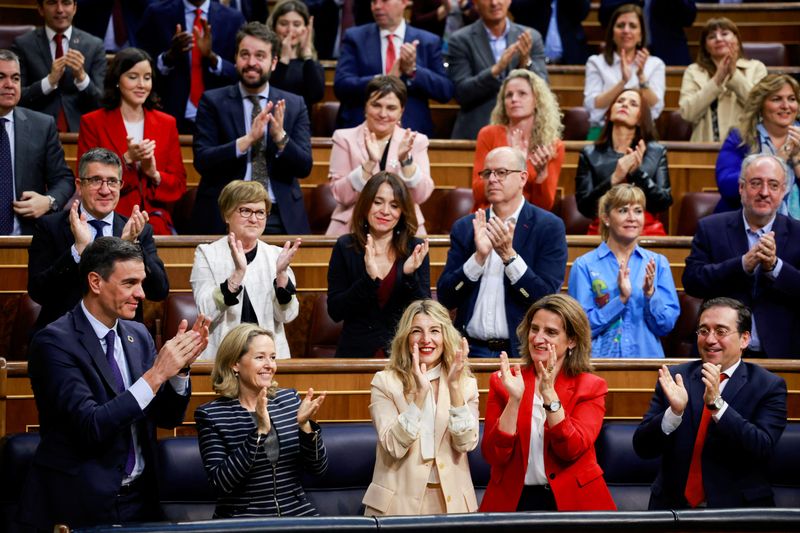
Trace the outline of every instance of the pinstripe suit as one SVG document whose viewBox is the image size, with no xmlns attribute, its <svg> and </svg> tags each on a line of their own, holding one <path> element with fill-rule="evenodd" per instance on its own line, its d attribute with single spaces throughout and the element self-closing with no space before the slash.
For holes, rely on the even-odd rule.
<svg viewBox="0 0 800 533">
<path fill-rule="evenodd" d="M 238 399 L 220 398 L 198 408 L 195 412 L 202 458 L 210 482 L 218 497 L 214 518 L 280 516 L 317 516 L 316 510 L 307 499 L 300 482 L 303 468 L 315 475 L 323 475 L 327 469 L 327 454 L 317 425 L 313 424 L 316 431 L 308 435 L 301 431 L 296 421 L 300 399 L 295 389 L 279 389 L 276 397 L 269 400 L 268 409 L 271 422 L 277 431 L 281 454 L 276 464 L 269 463 L 263 444 L 257 445 L 258 436 L 253 415 L 241 406 Z"/>
</svg>

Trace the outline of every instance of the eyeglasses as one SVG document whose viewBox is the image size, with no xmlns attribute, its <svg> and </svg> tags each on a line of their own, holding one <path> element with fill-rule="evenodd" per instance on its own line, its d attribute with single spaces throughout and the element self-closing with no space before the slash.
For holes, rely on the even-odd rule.
<svg viewBox="0 0 800 533">
<path fill-rule="evenodd" d="M 713 332 L 714 336 L 718 339 L 722 339 L 731 335 L 732 334 L 737 333 L 737 330 L 731 330 L 725 327 L 717 327 L 712 329 L 707 327 L 701 327 L 696 330 L 696 334 L 700 337 L 705 338 Z"/>
<path fill-rule="evenodd" d="M 522 172 L 524 170 L 511 170 L 503 168 L 499 168 L 497 169 L 484 169 L 478 173 L 481 179 L 488 181 L 493 174 L 497 177 L 498 181 L 504 181 L 509 174 Z"/>
<path fill-rule="evenodd" d="M 100 189 L 104 183 L 109 189 L 114 190 L 121 188 L 122 181 L 118 178 L 103 178 L 95 176 L 80 179 L 81 183 L 87 185 L 91 189 Z"/>
<path fill-rule="evenodd" d="M 238 208 L 238 212 L 243 219 L 249 219 L 254 214 L 257 220 L 263 220 L 267 217 L 267 213 L 264 209 L 255 210 L 245 207 Z"/>
<path fill-rule="evenodd" d="M 764 185 L 765 181 L 759 178 L 755 178 L 750 180 L 746 182 L 747 187 L 752 191 L 756 192 L 761 191 Z M 776 180 L 767 180 L 766 183 L 769 190 L 774 193 L 780 191 L 783 182 Z"/>
</svg>

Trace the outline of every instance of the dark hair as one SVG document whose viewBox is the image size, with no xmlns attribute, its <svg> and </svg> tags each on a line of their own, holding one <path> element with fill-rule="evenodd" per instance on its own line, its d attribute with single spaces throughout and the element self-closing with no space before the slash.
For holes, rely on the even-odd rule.
<svg viewBox="0 0 800 533">
<path fill-rule="evenodd" d="M 612 66 L 614 52 L 618 52 L 616 48 L 616 44 L 613 39 L 614 31 L 614 27 L 618 18 L 622 15 L 628 13 L 635 13 L 638 18 L 641 30 L 641 44 L 647 43 L 647 35 L 643 12 L 640 6 L 633 4 L 623 4 L 614 11 L 606 28 L 605 41 L 605 45 L 603 55 L 607 64 Z"/>
<path fill-rule="evenodd" d="M 750 309 L 737 299 L 726 297 L 716 297 L 707 300 L 702 303 L 698 315 L 698 323 L 704 312 L 711 308 L 718 307 L 723 307 L 732 309 L 737 312 L 737 330 L 740 335 L 746 332 L 750 332 L 752 327 L 752 314 Z"/>
<path fill-rule="evenodd" d="M 273 31 L 264 23 L 254 21 L 247 23 L 240 28 L 236 35 L 236 42 L 235 53 L 238 55 L 240 43 L 247 36 L 253 37 L 267 44 L 271 45 L 271 53 L 273 58 L 280 57 L 281 51 L 281 42 L 277 34 Z"/>
<path fill-rule="evenodd" d="M 100 147 L 96 147 L 87 151 L 81 156 L 78 167 L 78 177 L 81 179 L 86 178 L 86 169 L 90 163 L 99 163 L 117 168 L 118 177 L 122 178 L 122 164 L 119 156 L 115 153 L 105 148 Z"/>
<path fill-rule="evenodd" d="M 640 114 L 635 134 L 631 142 L 631 148 L 635 148 L 639 141 L 643 139 L 646 144 L 657 139 L 657 134 L 653 120 L 650 107 L 645 100 L 640 89 L 634 88 L 629 88 L 622 91 L 616 96 L 606 111 L 604 117 L 605 123 L 598 138 L 595 143 L 596 146 L 613 146 L 613 124 L 610 119 L 611 110 L 618 97 L 626 92 L 634 92 L 638 94 L 640 98 Z"/>
<path fill-rule="evenodd" d="M 389 94 L 396 95 L 402 107 L 405 108 L 407 101 L 407 89 L 404 83 L 398 78 L 394 76 L 384 75 L 380 75 L 372 78 L 368 83 L 366 87 L 366 92 L 367 102 L 373 99 L 379 99 Z"/>
<path fill-rule="evenodd" d="M 739 58 L 744 57 L 743 53 L 741 37 L 739 30 L 735 23 L 726 17 L 721 17 L 717 18 L 712 18 L 707 21 L 700 34 L 698 52 L 696 61 L 699 66 L 708 72 L 709 76 L 713 77 L 717 70 L 716 65 L 713 60 L 705 45 L 708 35 L 715 30 L 721 29 L 730 31 L 735 35 L 738 42 L 738 48 Z"/>
<path fill-rule="evenodd" d="M 89 291 L 88 274 L 95 271 L 103 280 L 107 280 L 113 271 L 117 262 L 133 260 L 144 262 L 142 250 L 138 245 L 117 237 L 99 237 L 85 248 L 81 256 L 79 267 L 79 271 L 81 279 L 82 294 L 86 295 Z"/>
<path fill-rule="evenodd" d="M 137 48 L 126 48 L 115 53 L 112 61 L 108 68 L 104 83 L 104 92 L 101 103 L 105 109 L 112 110 L 118 108 L 121 103 L 121 93 L 119 87 L 119 81 L 123 74 L 142 61 L 146 61 L 150 64 L 153 87 L 143 105 L 147 109 L 152 109 L 159 105 L 159 99 L 154 90 L 155 84 L 156 69 L 150 55 L 144 50 Z"/>
<path fill-rule="evenodd" d="M 416 233 L 418 226 L 415 208 L 407 187 L 400 177 L 390 172 L 381 171 L 370 178 L 358 198 L 354 207 L 351 222 L 351 231 L 354 237 L 354 246 L 359 252 L 363 252 L 365 248 L 369 231 L 368 214 L 371 207 L 381 185 L 388 183 L 392 189 L 394 197 L 400 207 L 401 213 L 399 221 L 393 231 L 392 245 L 397 255 L 402 257 L 408 255 L 409 243 Z"/>
<path fill-rule="evenodd" d="M 310 24 L 310 14 L 308 8 L 304 2 L 299 0 L 279 0 L 274 6 L 266 22 L 267 27 L 275 33 L 279 18 L 289 13 L 295 12 L 302 18 L 309 31 L 313 32 L 313 27 Z M 314 39 L 314 34 L 310 34 L 310 44 L 313 59 L 317 60 L 317 53 L 313 43 Z M 301 45 L 298 43 L 298 47 Z"/>
</svg>

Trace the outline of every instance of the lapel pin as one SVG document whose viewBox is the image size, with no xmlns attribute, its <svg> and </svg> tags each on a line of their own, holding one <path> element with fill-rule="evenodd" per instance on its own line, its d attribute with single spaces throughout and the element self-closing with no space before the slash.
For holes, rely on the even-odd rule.
<svg viewBox="0 0 800 533">
<path fill-rule="evenodd" d="M 134 338 L 130 335 L 128 335 L 127 338 L 128 342 L 132 343 L 134 342 Z"/>
</svg>

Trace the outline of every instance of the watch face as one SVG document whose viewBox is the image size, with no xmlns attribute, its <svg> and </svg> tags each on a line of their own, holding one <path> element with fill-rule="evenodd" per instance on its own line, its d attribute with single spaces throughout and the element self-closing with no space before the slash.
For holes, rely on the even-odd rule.
<svg viewBox="0 0 800 533">
<path fill-rule="evenodd" d="M 553 412 L 557 412 L 561 407 L 561 402 L 559 401 L 555 401 L 553 402 L 547 406 L 546 406 L 548 411 Z"/>
</svg>

